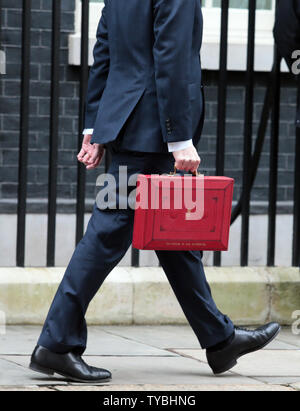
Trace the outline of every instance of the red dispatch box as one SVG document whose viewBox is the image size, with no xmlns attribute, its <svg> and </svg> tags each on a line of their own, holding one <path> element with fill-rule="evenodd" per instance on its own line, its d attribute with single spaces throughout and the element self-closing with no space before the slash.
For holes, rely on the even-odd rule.
<svg viewBox="0 0 300 411">
<path fill-rule="evenodd" d="M 228 247 L 232 205 L 234 180 L 226 177 L 207 177 L 156 175 L 139 175 L 138 177 L 133 239 L 133 247 L 138 249 L 151 250 L 197 250 L 226 251 Z M 185 196 L 194 202 L 186 205 Z"/>
</svg>

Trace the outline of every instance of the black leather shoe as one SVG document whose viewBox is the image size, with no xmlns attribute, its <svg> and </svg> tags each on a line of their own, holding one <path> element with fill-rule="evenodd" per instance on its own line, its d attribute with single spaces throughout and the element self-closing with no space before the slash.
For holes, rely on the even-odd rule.
<svg viewBox="0 0 300 411">
<path fill-rule="evenodd" d="M 56 354 L 41 346 L 37 346 L 34 351 L 31 357 L 30 369 L 47 375 L 53 375 L 56 373 L 64 377 L 68 380 L 84 383 L 98 383 L 107 381 L 111 379 L 111 374 L 108 370 L 92 367 L 86 364 L 80 356 L 73 353 L 63 354 Z"/>
<path fill-rule="evenodd" d="M 245 355 L 259 350 L 263 348 L 273 341 L 279 333 L 281 329 L 280 325 L 276 323 L 271 323 L 262 327 L 261 327 L 256 330 L 252 331 L 237 327 L 235 327 L 235 334 L 232 340 L 228 345 L 217 351 L 210 352 L 210 350 L 207 350 L 207 359 L 209 365 L 215 374 L 221 374 L 227 372 L 236 365 L 239 358 Z"/>
</svg>

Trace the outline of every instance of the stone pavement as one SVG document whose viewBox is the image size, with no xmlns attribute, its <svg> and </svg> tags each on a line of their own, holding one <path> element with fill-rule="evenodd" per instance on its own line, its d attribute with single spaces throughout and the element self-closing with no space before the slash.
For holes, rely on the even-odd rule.
<svg viewBox="0 0 300 411">
<path fill-rule="evenodd" d="M 40 327 L 32 326 L 8 326 L 4 335 L 0 335 L 0 391 L 13 390 L 21 390 L 72 391 L 76 390 L 105 391 L 161 390 L 232 391 L 300 391 L 300 335 L 294 336 L 290 328 L 284 329 L 276 340 L 263 351 L 249 355 L 239 360 L 239 364 L 231 372 L 219 377 L 213 376 L 207 364 L 204 351 L 200 350 L 198 342 L 189 326 L 105 326 L 89 328 L 89 342 L 85 360 L 92 365 L 107 368 L 113 373 L 112 382 L 91 386 L 68 383 L 61 378 L 43 376 L 28 369 L 29 359 L 40 331 Z"/>
</svg>

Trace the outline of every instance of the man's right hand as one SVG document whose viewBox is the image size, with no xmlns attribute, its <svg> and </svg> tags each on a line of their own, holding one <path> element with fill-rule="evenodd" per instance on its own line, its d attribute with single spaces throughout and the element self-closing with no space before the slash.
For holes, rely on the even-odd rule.
<svg viewBox="0 0 300 411">
<path fill-rule="evenodd" d="M 96 168 L 100 164 L 104 154 L 105 150 L 103 145 L 94 143 L 95 144 L 91 144 L 92 135 L 88 134 L 87 133 L 84 137 L 81 150 L 77 157 L 79 162 L 83 163 L 86 167 L 88 171 L 89 170 Z"/>
<path fill-rule="evenodd" d="M 173 155 L 175 159 L 175 165 L 176 169 L 181 170 L 193 172 L 193 173 L 197 171 L 199 166 L 201 162 L 201 160 L 199 156 L 195 147 L 193 146 L 192 146 L 185 149 L 173 152 Z"/>
</svg>

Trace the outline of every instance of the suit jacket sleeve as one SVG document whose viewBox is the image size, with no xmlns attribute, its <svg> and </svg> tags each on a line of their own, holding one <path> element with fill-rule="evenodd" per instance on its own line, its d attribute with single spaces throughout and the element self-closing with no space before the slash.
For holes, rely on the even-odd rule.
<svg viewBox="0 0 300 411">
<path fill-rule="evenodd" d="M 280 53 L 285 59 L 290 69 L 292 69 L 292 66 L 295 60 L 292 59 L 292 53 L 296 50 L 300 50 L 300 14 L 299 16 L 300 8 L 300 0 L 280 0 L 278 5 L 275 25 L 274 30 L 274 36 Z"/>
<path fill-rule="evenodd" d="M 85 124 L 85 128 L 88 129 L 94 128 L 100 100 L 105 87 L 108 75 L 110 63 L 109 50 L 108 35 L 106 19 L 106 6 L 104 6 L 97 30 L 97 40 L 93 51 L 94 59 L 94 63 L 90 70 L 86 103 Z"/>
<path fill-rule="evenodd" d="M 153 51 L 155 70 L 156 85 L 159 109 L 160 120 L 164 141 L 169 142 L 185 141 L 192 138 L 192 126 L 191 103 L 189 96 L 189 64 L 192 50 L 193 32 L 193 26 L 195 15 L 195 0 L 153 0 L 154 20 L 154 44 Z"/>
</svg>

